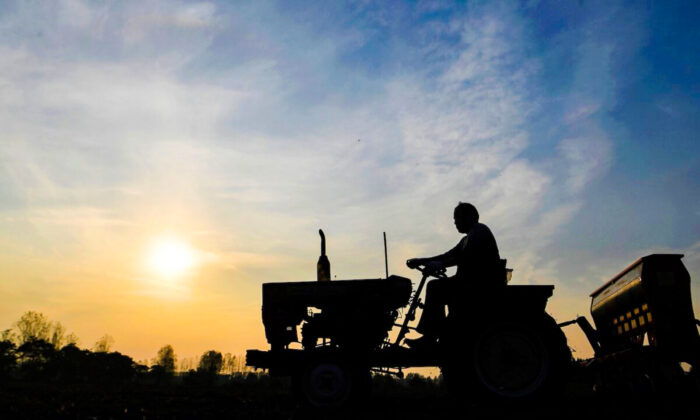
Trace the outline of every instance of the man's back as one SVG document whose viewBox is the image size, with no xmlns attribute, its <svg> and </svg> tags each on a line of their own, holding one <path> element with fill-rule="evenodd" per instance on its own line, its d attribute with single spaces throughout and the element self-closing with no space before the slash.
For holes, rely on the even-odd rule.
<svg viewBox="0 0 700 420">
<path fill-rule="evenodd" d="M 500 263 L 500 257 L 495 238 L 488 227 L 484 224 L 478 222 L 473 224 L 467 233 L 454 248 L 441 256 L 440 259 L 445 266 L 457 266 L 456 278 L 461 279 L 466 279 L 470 282 L 476 282 L 480 283 L 483 281 L 490 283 L 488 277 L 492 276 L 497 274 Z"/>
</svg>

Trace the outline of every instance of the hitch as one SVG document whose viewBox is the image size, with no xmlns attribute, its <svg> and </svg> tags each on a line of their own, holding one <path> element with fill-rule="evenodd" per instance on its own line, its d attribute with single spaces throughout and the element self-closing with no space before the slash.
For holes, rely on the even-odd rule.
<svg viewBox="0 0 700 420">
<path fill-rule="evenodd" d="M 580 316 L 575 319 L 556 324 L 561 328 L 574 324 L 578 325 L 584 333 L 594 351 L 595 356 L 600 356 L 601 347 L 600 343 L 598 339 L 596 330 L 592 326 L 585 316 Z"/>
</svg>

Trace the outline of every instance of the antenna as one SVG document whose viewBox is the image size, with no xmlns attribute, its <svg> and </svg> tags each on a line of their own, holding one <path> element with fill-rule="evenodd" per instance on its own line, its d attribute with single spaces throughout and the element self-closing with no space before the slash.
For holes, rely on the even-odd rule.
<svg viewBox="0 0 700 420">
<path fill-rule="evenodd" d="M 387 247 L 386 232 L 383 232 L 384 249 L 385 263 L 385 269 L 387 279 L 389 277 L 388 270 L 388 260 Z"/>
</svg>

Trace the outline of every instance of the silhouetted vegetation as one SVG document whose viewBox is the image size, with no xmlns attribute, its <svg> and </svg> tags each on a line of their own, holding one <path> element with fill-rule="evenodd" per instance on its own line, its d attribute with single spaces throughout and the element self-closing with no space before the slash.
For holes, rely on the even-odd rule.
<svg viewBox="0 0 700 420">
<path fill-rule="evenodd" d="M 93 345 L 91 350 L 78 347 L 76 335 L 68 333 L 61 323 L 51 321 L 41 313 L 27 312 L 9 329 L 2 332 L 0 346 L 0 418 L 26 417 L 47 418 L 55 417 L 106 418 L 135 416 L 141 418 L 181 417 L 183 413 L 190 413 L 184 417 L 229 417 L 232 409 L 244 418 L 281 418 L 294 409 L 295 404 L 289 392 L 289 379 L 270 377 L 266 373 L 254 372 L 246 366 L 244 357 L 209 349 L 197 359 L 182 359 L 179 373 L 176 369 L 178 358 L 172 345 L 167 344 L 160 348 L 148 366 L 134 361 L 131 357 L 111 350 L 115 340 L 106 334 Z M 384 391 L 396 395 L 407 395 L 413 387 L 434 396 L 439 392 L 438 381 L 410 375 L 405 379 L 377 376 L 377 389 L 380 394 Z M 175 402 L 164 405 L 158 402 L 164 398 Z M 190 367 L 184 373 L 182 366 Z"/>
<path fill-rule="evenodd" d="M 0 418 L 140 418 L 241 418 L 270 419 L 307 418 L 310 414 L 301 410 L 290 393 L 290 380 L 252 371 L 245 367 L 244 358 L 211 350 L 194 359 L 187 362 L 190 368 L 185 372 L 175 370 L 177 356 L 172 345 L 166 345 L 157 351 L 150 367 L 118 352 L 111 351 L 114 339 L 105 334 L 90 350 L 78 348 L 74 340 L 66 340 L 65 329 L 59 328 L 39 313 L 23 316 L 23 332 L 14 327 L 3 332 L 0 342 Z M 497 405 L 471 400 L 468 394 L 455 399 L 448 397 L 442 378 L 429 378 L 416 374 L 409 374 L 404 378 L 387 375 L 373 375 L 372 395 L 365 405 L 355 407 L 338 418 L 360 418 L 366 419 L 393 417 L 412 418 L 437 418 L 450 416 L 455 407 L 475 418 L 533 417 L 546 418 L 600 418 L 599 413 L 606 413 L 604 418 L 633 417 L 629 406 L 616 406 L 601 398 L 595 399 L 590 389 L 578 384 L 569 387 L 563 400 L 553 403 L 514 409 L 507 405 Z M 644 412 L 636 411 L 649 417 L 668 413 L 668 407 L 648 401 Z M 684 409 L 698 410 L 695 400 L 684 398 Z"/>
<path fill-rule="evenodd" d="M 171 345 L 167 345 L 158 350 L 157 358 L 155 360 L 155 366 L 161 367 L 163 371 L 167 373 L 172 374 L 175 370 L 177 359 L 173 348 Z"/>
<path fill-rule="evenodd" d="M 198 371 L 205 373 L 212 374 L 212 375 L 217 374 L 221 371 L 223 363 L 223 358 L 221 353 L 213 350 L 210 350 L 203 354 L 200 360 Z"/>
<path fill-rule="evenodd" d="M 197 370 L 191 369 L 186 373 L 182 381 L 187 384 L 208 385 L 212 385 L 216 383 L 219 378 L 219 373 L 222 369 L 223 365 L 223 358 L 222 353 L 212 350 L 206 352 L 201 356 Z"/>
<path fill-rule="evenodd" d="M 114 338 L 108 334 L 106 334 L 98 340 L 93 347 L 93 352 L 109 352 L 111 348 L 114 343 Z"/>
<path fill-rule="evenodd" d="M 42 339 L 33 338 L 26 341 L 17 348 L 13 342 L 6 340 L 0 342 L 0 376 L 6 380 L 55 382 L 66 383 L 91 383 L 95 384 L 116 383 L 124 384 L 136 380 L 137 374 L 144 371 L 144 367 L 138 365 L 129 357 L 116 352 L 94 352 L 80 349 L 74 344 L 65 345 L 60 349 L 56 349 L 53 344 Z"/>
<path fill-rule="evenodd" d="M 106 333 L 93 345 L 92 350 L 78 348 L 76 334 L 66 332 L 66 328 L 59 322 L 50 321 L 43 313 L 27 311 L 10 328 L 0 332 L 0 379 L 3 383 L 79 384 L 113 386 L 138 385 L 151 386 L 183 384 L 187 385 L 208 386 L 255 382 L 259 381 L 259 375 L 250 372 L 242 357 L 211 350 L 201 355 L 195 365 L 194 358 L 183 360 L 188 369 L 176 369 L 178 358 L 172 345 L 167 344 L 160 348 L 149 364 L 135 362 L 131 357 L 111 350 L 115 339 Z"/>
<path fill-rule="evenodd" d="M 78 339 L 73 333 L 66 333 L 65 327 L 59 322 L 55 322 L 49 321 L 45 315 L 34 311 L 28 311 L 20 317 L 20 318 L 14 325 L 13 329 L 7 330 L 9 339 L 14 339 L 20 347 L 24 342 L 39 340 L 50 343 L 54 348 L 59 349 L 65 345 L 77 343 Z"/>
<path fill-rule="evenodd" d="M 8 340 L 0 341 L 0 378 L 6 378 L 15 367 L 16 365 L 16 347 L 14 343 Z"/>
</svg>

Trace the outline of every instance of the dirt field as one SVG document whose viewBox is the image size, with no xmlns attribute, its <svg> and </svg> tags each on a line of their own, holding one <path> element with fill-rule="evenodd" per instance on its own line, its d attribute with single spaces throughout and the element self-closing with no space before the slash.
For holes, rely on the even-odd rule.
<svg viewBox="0 0 700 420">
<path fill-rule="evenodd" d="M 375 377 L 373 394 L 368 401 L 339 410 L 322 412 L 301 407 L 290 396 L 288 380 L 251 375 L 250 377 L 213 386 L 181 385 L 138 385 L 127 387 L 100 387 L 92 385 L 74 385 L 18 383 L 0 384 L 0 418 L 44 419 L 49 418 L 74 419 L 197 419 L 201 418 L 256 419 L 305 419 L 309 418 L 372 419 L 437 419 L 441 418 L 498 419 L 569 419 L 574 418 L 597 419 L 636 419 L 697 418 L 700 408 L 699 399 L 679 396 L 647 396 L 640 398 L 628 395 L 610 395 L 602 397 L 570 384 L 558 401 L 535 401 L 513 404 L 471 400 L 467 395 L 456 399 L 450 398 L 438 382 L 417 378 L 402 382 Z"/>
</svg>

